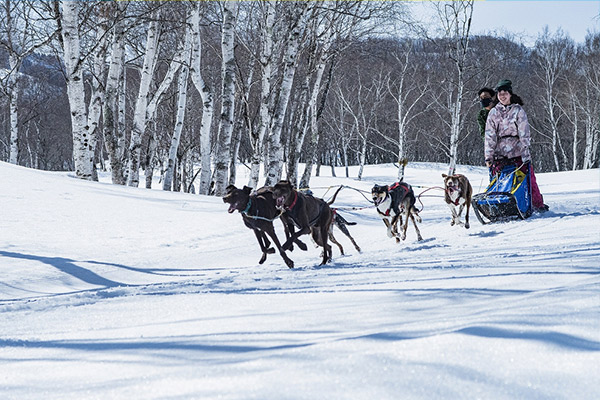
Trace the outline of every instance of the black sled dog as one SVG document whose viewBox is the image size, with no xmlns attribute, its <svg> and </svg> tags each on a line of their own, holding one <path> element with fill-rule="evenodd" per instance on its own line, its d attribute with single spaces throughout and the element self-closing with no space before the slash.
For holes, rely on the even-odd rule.
<svg viewBox="0 0 600 400">
<path fill-rule="evenodd" d="M 276 207 L 276 203 L 272 193 L 269 188 L 262 188 L 252 195 L 252 188 L 245 186 L 242 190 L 233 185 L 229 185 L 226 189 L 226 193 L 222 202 L 230 204 L 228 212 L 233 213 L 236 209 L 241 213 L 245 225 L 254 232 L 263 254 L 258 264 L 263 264 L 267 258 L 267 254 L 271 254 L 275 252 L 271 245 L 267 235 L 271 237 L 284 261 L 289 268 L 294 268 L 294 262 L 287 256 L 280 243 L 275 233 L 273 222 L 281 213 Z M 303 250 L 307 249 L 306 245 L 299 240 L 295 240 L 296 244 Z M 289 228 L 283 220 L 286 237 L 289 233 Z"/>
<path fill-rule="evenodd" d="M 387 228 L 387 233 L 388 237 L 396 239 L 396 243 L 406 239 L 406 233 L 409 218 L 413 221 L 418 240 L 423 240 L 418 227 L 416 221 L 421 222 L 421 219 L 415 206 L 416 199 L 412 188 L 409 184 L 402 182 L 397 182 L 390 186 L 386 185 L 381 186 L 376 184 L 372 189 L 372 197 L 378 213 L 382 219 Z M 402 235 L 398 231 L 398 221 L 402 226 Z M 403 213 L 405 219 L 403 224 L 402 217 Z"/>
</svg>

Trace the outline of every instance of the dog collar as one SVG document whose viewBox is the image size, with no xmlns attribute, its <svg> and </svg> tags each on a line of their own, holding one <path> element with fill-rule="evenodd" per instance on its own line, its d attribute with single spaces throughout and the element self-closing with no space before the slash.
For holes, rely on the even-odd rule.
<svg viewBox="0 0 600 400">
<path fill-rule="evenodd" d="M 297 201 L 298 197 L 298 193 L 299 192 L 295 191 L 295 197 L 292 203 L 289 207 L 286 207 L 287 210 L 291 210 L 295 205 Z"/>
<path fill-rule="evenodd" d="M 246 207 L 242 212 L 242 214 L 247 214 L 249 212 L 252 202 L 250 197 L 249 199 Z"/>
<path fill-rule="evenodd" d="M 459 198 L 458 196 L 456 200 L 452 202 L 452 201 L 449 203 L 455 204 L 453 205 L 458 206 L 459 204 L 460 197 Z M 447 190 L 450 188 L 446 188 L 445 191 L 448 196 L 450 196 L 451 195 L 450 190 Z"/>
</svg>

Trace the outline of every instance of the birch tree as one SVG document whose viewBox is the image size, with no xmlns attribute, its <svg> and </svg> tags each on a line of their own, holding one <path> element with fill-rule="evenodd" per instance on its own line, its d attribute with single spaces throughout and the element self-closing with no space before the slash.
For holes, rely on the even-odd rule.
<svg viewBox="0 0 600 400">
<path fill-rule="evenodd" d="M 399 69 L 396 75 L 396 83 L 389 86 L 389 92 L 394 99 L 397 106 L 397 127 L 398 125 L 397 139 L 394 140 L 385 136 L 383 137 L 392 144 L 397 150 L 397 158 L 399 167 L 397 177 L 398 181 L 402 181 L 404 177 L 405 167 L 408 160 L 408 156 L 406 150 L 406 143 L 409 126 L 413 120 L 423 114 L 427 109 L 427 107 L 419 109 L 418 107 L 421 99 L 428 93 L 429 85 L 429 80 L 428 76 L 422 85 L 417 84 L 415 79 L 411 79 L 418 73 L 418 68 L 411 58 L 413 47 L 412 41 L 404 44 L 404 48 L 400 48 L 400 53 L 394 54 L 394 58 Z"/>
<path fill-rule="evenodd" d="M 306 24 L 306 15 L 312 6 L 311 2 L 301 2 L 290 4 L 292 8 L 288 22 L 288 32 L 283 62 L 283 69 L 281 85 L 278 89 L 276 105 L 274 110 L 268 138 L 268 156 L 266 170 L 267 173 L 265 186 L 274 186 L 281 178 L 283 166 L 283 149 L 281 141 L 281 134 L 296 70 L 298 53 Z"/>
<path fill-rule="evenodd" d="M 446 107 L 450 114 L 449 157 L 449 164 L 448 175 L 455 174 L 457 159 L 457 151 L 460 139 L 460 135 L 464 124 L 462 110 L 465 87 L 465 74 L 468 63 L 470 32 L 473 9 L 473 0 L 456 0 L 458 1 L 437 3 L 437 10 L 447 43 L 447 54 L 456 69 L 446 83 L 448 92 Z"/>
<path fill-rule="evenodd" d="M 200 173 L 199 194 L 208 195 L 210 190 L 211 176 L 211 129 L 214 111 L 214 95 L 211 87 L 204 78 L 201 70 L 202 62 L 202 39 L 200 35 L 200 2 L 193 2 L 190 23 L 191 32 L 193 40 L 192 45 L 190 74 L 193 83 L 202 98 L 202 115 L 200 131 Z"/>
<path fill-rule="evenodd" d="M 116 2 L 114 3 L 107 3 L 105 7 L 118 14 L 116 22 L 112 29 L 111 54 L 105 88 L 105 97 L 102 111 L 103 121 L 103 136 L 110 162 L 112 183 L 122 185 L 126 184 L 124 172 L 123 159 L 125 141 L 125 136 L 124 127 L 119 125 L 119 115 L 122 114 L 121 107 L 122 109 L 125 95 L 121 91 L 124 85 L 124 77 L 125 45 L 124 20 L 120 16 L 125 12 L 128 2 Z"/>
<path fill-rule="evenodd" d="M 594 168 L 598 162 L 598 147 L 600 140 L 600 34 L 588 34 L 583 47 L 583 67 L 582 71 L 585 84 L 584 87 L 585 101 L 583 109 L 585 117 L 585 143 L 584 156 L 582 168 L 587 169 Z"/>
<path fill-rule="evenodd" d="M 8 74 L 1 78 L 0 90 L 8 96 L 9 110 L 10 141 L 8 162 L 14 164 L 18 163 L 19 141 L 19 92 L 20 70 L 24 60 L 36 51 L 50 43 L 57 34 L 59 30 L 52 30 L 43 20 L 48 17 L 42 8 L 37 9 L 31 6 L 28 2 L 5 0 L 0 4 L 0 49 L 4 49 L 8 54 L 9 67 Z"/>
<path fill-rule="evenodd" d="M 98 122 L 89 119 L 86 110 L 83 74 L 83 60 L 81 56 L 79 22 L 80 2 L 62 0 L 61 7 L 60 22 L 64 56 L 65 73 L 71 118 L 73 141 L 73 154 L 76 176 L 82 179 L 90 180 L 94 179 L 94 160 L 96 137 L 95 129 Z M 89 115 L 93 119 L 96 115 L 96 107 L 99 107 L 98 103 L 100 100 L 97 93 L 92 95 L 93 110 Z"/>
<path fill-rule="evenodd" d="M 248 186 L 255 188 L 257 187 L 260 173 L 260 166 L 264 156 L 264 143 L 266 132 L 270 125 L 270 111 L 273 107 L 272 102 L 273 97 L 271 91 L 273 75 L 274 40 L 275 12 L 275 1 L 269 0 L 260 3 L 262 11 L 260 27 L 260 37 L 261 43 L 259 59 L 259 63 L 261 67 L 261 93 L 259 111 L 259 122 L 256 133 L 250 129 L 250 141 L 252 152 L 250 163 L 251 167 Z"/>
<path fill-rule="evenodd" d="M 218 139 L 215 157 L 215 195 L 220 196 L 225 195 L 225 189 L 228 185 L 228 171 L 231 139 L 234 123 L 233 119 L 235 107 L 235 81 L 236 77 L 235 72 L 234 45 L 235 27 L 237 7 L 237 1 L 225 1 L 222 3 L 223 9 L 222 32 L 221 40 L 222 62 L 222 92 L 220 122 Z"/>
<path fill-rule="evenodd" d="M 167 166 L 164 176 L 163 183 L 163 190 L 171 190 L 176 159 L 180 141 L 185 116 L 185 112 L 187 101 L 187 91 L 189 76 L 189 66 L 191 54 L 192 42 L 192 37 L 190 25 L 188 24 L 185 35 L 184 44 L 183 62 L 179 72 L 177 109 L 175 126 L 171 141 Z"/>
<path fill-rule="evenodd" d="M 560 122 L 564 115 L 558 102 L 558 86 L 561 80 L 565 79 L 565 72 L 569 69 L 572 64 L 572 55 L 574 51 L 574 45 L 571 39 L 564 36 L 560 30 L 556 34 L 554 37 L 550 37 L 547 26 L 536 42 L 533 54 L 533 59 L 538 68 L 536 70 L 539 84 L 542 89 L 543 97 L 540 99 L 545 111 L 548 123 L 547 128 L 550 132 L 553 158 L 556 171 L 568 170 L 568 158 L 564 149 L 560 132 L 559 127 Z"/>
<path fill-rule="evenodd" d="M 129 148 L 129 157 L 127 169 L 127 185 L 135 187 L 139 186 L 139 174 L 142 138 L 145 131 L 147 119 L 146 117 L 148 102 L 149 91 L 153 76 L 158 54 L 159 32 L 158 10 L 154 10 L 148 25 L 148 29 L 146 39 L 146 51 L 144 55 L 143 64 L 140 73 L 140 85 L 138 91 L 135 108 Z"/>
</svg>

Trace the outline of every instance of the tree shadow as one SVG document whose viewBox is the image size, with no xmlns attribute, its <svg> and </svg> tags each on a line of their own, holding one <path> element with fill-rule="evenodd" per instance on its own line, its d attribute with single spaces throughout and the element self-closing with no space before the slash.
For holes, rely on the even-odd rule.
<svg viewBox="0 0 600 400">
<path fill-rule="evenodd" d="M 59 257 L 45 257 L 5 251 L 0 251 L 0 256 L 17 259 L 21 259 L 40 262 L 52 266 L 60 271 L 89 284 L 98 286 L 109 287 L 123 286 L 127 284 L 108 279 L 103 277 L 88 269 L 76 265 L 76 261 L 71 259 Z"/>
</svg>

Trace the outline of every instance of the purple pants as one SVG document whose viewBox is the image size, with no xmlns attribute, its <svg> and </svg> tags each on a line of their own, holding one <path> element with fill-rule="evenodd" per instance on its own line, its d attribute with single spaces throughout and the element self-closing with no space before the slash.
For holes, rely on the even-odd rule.
<svg viewBox="0 0 600 400">
<path fill-rule="evenodd" d="M 544 206 L 543 196 L 542 195 L 537 184 L 536 179 L 534 172 L 533 165 L 530 164 L 530 174 L 531 184 L 532 198 L 532 202 L 533 208 L 543 208 Z"/>
</svg>

